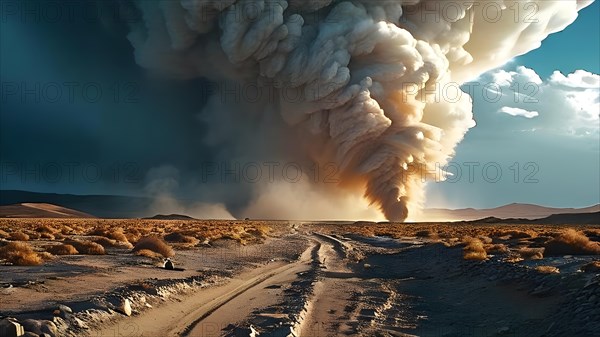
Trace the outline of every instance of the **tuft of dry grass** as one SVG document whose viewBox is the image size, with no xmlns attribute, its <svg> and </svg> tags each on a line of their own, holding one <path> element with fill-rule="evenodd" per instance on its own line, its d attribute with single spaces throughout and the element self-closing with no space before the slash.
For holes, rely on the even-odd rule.
<svg viewBox="0 0 600 337">
<path fill-rule="evenodd" d="M 255 241 L 260 242 L 268 237 L 270 233 L 270 228 L 266 226 L 262 226 L 260 225 L 253 228 L 246 228 L 245 230 L 249 237 L 253 237 L 255 239 L 250 239 L 250 241 Z"/>
<path fill-rule="evenodd" d="M 9 239 L 15 241 L 28 241 L 30 238 L 30 236 L 20 231 L 16 232 L 11 233 Z"/>
<path fill-rule="evenodd" d="M 532 231 L 524 230 L 518 230 L 514 229 L 516 230 L 509 230 L 501 232 L 499 236 L 510 236 L 511 239 L 523 239 L 534 238 L 536 235 L 536 233 Z"/>
<path fill-rule="evenodd" d="M 509 248 L 504 244 L 486 244 L 485 243 L 484 248 L 487 254 L 508 254 L 509 252 Z"/>
<path fill-rule="evenodd" d="M 43 261 L 41 256 L 32 249 L 30 245 L 25 242 L 11 242 L 0 248 L 0 258 L 14 265 L 23 266 L 29 266 L 40 265 Z"/>
<path fill-rule="evenodd" d="M 488 244 L 492 244 L 493 240 L 489 237 L 484 235 L 481 235 L 477 236 L 477 240 L 478 239 L 483 242 L 481 243 Z"/>
<path fill-rule="evenodd" d="M 573 229 L 567 229 L 546 243 L 545 248 L 546 248 L 545 253 L 548 256 L 579 255 L 591 255 L 600 254 L 600 243 L 591 241 L 589 239 L 584 233 Z"/>
<path fill-rule="evenodd" d="M 556 274 L 560 273 L 560 271 L 557 267 L 551 266 L 538 266 L 534 269 L 540 273 L 547 274 Z"/>
<path fill-rule="evenodd" d="M 7 232 L 1 229 L 0 230 L 0 239 L 6 239 L 10 237 L 10 234 Z"/>
<path fill-rule="evenodd" d="M 463 249 L 463 258 L 466 260 L 479 260 L 479 261 L 487 259 L 487 254 L 483 243 L 480 239 L 469 237 L 465 237 L 462 241 L 467 245 Z"/>
<path fill-rule="evenodd" d="M 124 233 L 122 228 L 117 228 L 117 229 L 108 233 L 108 237 L 117 241 L 122 242 L 129 242 L 128 238 Z"/>
<path fill-rule="evenodd" d="M 146 257 L 154 259 L 161 257 L 162 255 L 151 250 L 145 249 L 142 249 L 135 251 L 134 255 Z"/>
<path fill-rule="evenodd" d="M 119 241 L 105 237 L 98 237 L 91 240 L 101 245 L 105 248 L 110 248 L 112 247 L 117 248 L 132 249 L 133 245 L 127 241 Z"/>
<path fill-rule="evenodd" d="M 171 257 L 175 255 L 174 250 L 164 241 L 160 238 L 155 236 L 151 236 L 140 239 L 134 247 L 132 251 L 134 253 L 144 249 L 152 251 L 157 253 L 165 257 Z"/>
<path fill-rule="evenodd" d="M 520 257 L 526 260 L 536 260 L 543 259 L 544 255 L 543 256 L 545 248 L 521 248 L 517 250 L 517 252 Z"/>
<path fill-rule="evenodd" d="M 51 240 L 51 241 L 56 239 L 54 235 L 51 233 L 46 232 L 42 232 L 40 235 L 40 238 L 43 239 L 47 240 Z"/>
<path fill-rule="evenodd" d="M 116 245 L 116 241 L 103 236 L 100 237 L 92 239 L 92 241 L 101 245 L 106 248 L 110 247 L 114 247 Z"/>
<path fill-rule="evenodd" d="M 182 233 L 178 232 L 174 232 L 164 236 L 164 240 L 168 242 L 183 243 L 193 245 L 195 245 L 199 243 L 198 239 L 192 236 L 183 235 Z"/>
<path fill-rule="evenodd" d="M 53 234 L 57 231 L 54 228 L 46 224 L 41 224 L 43 225 L 39 225 L 35 230 L 36 232 L 41 233 L 46 233 Z"/>
<path fill-rule="evenodd" d="M 54 259 L 54 255 L 49 252 L 45 251 L 41 252 L 38 253 L 38 254 L 43 261 L 48 261 Z"/>
<path fill-rule="evenodd" d="M 73 245 L 69 244 L 62 244 L 58 245 L 45 246 L 46 251 L 52 254 L 57 255 L 75 255 L 80 253 L 77 250 Z"/>
<path fill-rule="evenodd" d="M 97 243 L 88 241 L 71 240 L 65 243 L 72 245 L 80 254 L 91 255 L 105 255 L 106 252 L 103 246 Z"/>
<path fill-rule="evenodd" d="M 600 229 L 588 229 L 583 231 L 585 235 L 591 238 L 592 238 L 596 239 L 593 241 L 599 241 L 600 239 Z"/>
</svg>

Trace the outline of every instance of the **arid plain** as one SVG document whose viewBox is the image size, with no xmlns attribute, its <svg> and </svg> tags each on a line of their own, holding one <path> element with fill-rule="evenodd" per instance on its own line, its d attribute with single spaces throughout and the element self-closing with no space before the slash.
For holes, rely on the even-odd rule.
<svg viewBox="0 0 600 337">
<path fill-rule="evenodd" d="M 0 315 L 13 318 L 31 336 L 183 336 L 562 336 L 575 333 L 581 336 L 593 336 L 600 327 L 600 225 L 489 224 L 476 222 L 403 224 L 363 222 L 336 223 L 278 221 L 124 220 L 93 219 L 1 219 L 0 223 L 1 295 Z M 165 269 L 165 258 L 173 262 L 173 269 Z"/>
</svg>

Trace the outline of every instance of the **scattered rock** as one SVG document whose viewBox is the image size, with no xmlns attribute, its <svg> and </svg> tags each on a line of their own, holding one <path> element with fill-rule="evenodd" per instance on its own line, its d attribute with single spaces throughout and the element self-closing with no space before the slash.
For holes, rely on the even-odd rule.
<svg viewBox="0 0 600 337">
<path fill-rule="evenodd" d="M 131 316 L 132 312 L 131 304 L 129 299 L 127 298 L 126 298 L 122 300 L 119 307 L 119 311 L 126 315 L 127 316 Z"/>
<path fill-rule="evenodd" d="M 67 305 L 59 304 L 58 306 L 58 310 L 71 314 L 73 313 L 72 309 L 68 306 Z"/>
<path fill-rule="evenodd" d="M 16 337 L 23 336 L 25 332 L 24 328 L 16 319 L 12 318 L 5 318 L 0 321 L 0 335 L 8 337 Z"/>
<path fill-rule="evenodd" d="M 72 316 L 71 321 L 70 319 L 71 326 L 72 326 L 78 329 L 89 329 L 89 328 L 86 323 L 82 321 L 82 320 L 76 317 Z"/>
<path fill-rule="evenodd" d="M 253 325 L 250 325 L 249 330 L 250 330 L 249 337 L 255 337 L 260 335 L 258 331 L 256 330 L 255 329 Z"/>
<path fill-rule="evenodd" d="M 41 328 L 42 334 L 45 334 L 49 336 L 54 337 L 58 335 L 58 329 L 56 325 L 51 321 L 47 320 L 43 320 Z"/>
<path fill-rule="evenodd" d="M 21 322 L 26 332 L 27 331 L 29 331 L 39 335 L 40 334 L 42 333 L 42 322 L 37 320 L 31 319 L 26 319 L 22 321 Z"/>
<path fill-rule="evenodd" d="M 58 330 L 64 331 L 68 329 L 69 327 L 69 326 L 65 320 L 62 318 L 57 316 L 52 319 L 52 320 Z"/>
<path fill-rule="evenodd" d="M 164 269 L 170 270 L 174 270 L 174 264 L 171 259 L 167 258 L 164 263 Z"/>
</svg>

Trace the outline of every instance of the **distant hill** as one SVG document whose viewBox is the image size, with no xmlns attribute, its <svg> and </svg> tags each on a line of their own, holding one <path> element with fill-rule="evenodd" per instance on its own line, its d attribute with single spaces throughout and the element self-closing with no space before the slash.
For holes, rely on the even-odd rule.
<svg viewBox="0 0 600 337">
<path fill-rule="evenodd" d="M 9 205 L 27 203 L 44 203 L 51 204 L 93 215 L 102 218 L 140 218 L 147 217 L 153 202 L 153 198 L 109 195 L 83 195 L 40 193 L 14 190 L 0 190 L 0 205 Z M 556 219 L 564 219 L 565 214 L 594 213 L 600 212 L 600 204 L 584 208 L 553 208 L 530 204 L 522 204 L 515 203 L 503 206 L 487 209 L 475 209 L 471 208 L 459 209 L 425 209 L 419 221 L 469 221 L 488 218 L 509 219 L 524 219 L 529 220 L 546 218 L 556 214 L 556 218 L 551 218 L 547 221 L 560 221 Z M 156 215 L 170 217 L 174 215 Z M 584 216 L 574 216 L 579 219 Z"/>
<path fill-rule="evenodd" d="M 584 208 L 553 208 L 530 204 L 524 204 L 515 203 L 503 206 L 487 209 L 476 209 L 472 208 L 458 209 L 425 209 L 420 221 L 464 221 L 479 220 L 487 218 L 512 219 L 528 219 L 530 220 L 548 217 L 554 214 L 560 215 L 565 214 L 589 213 L 600 212 L 600 204 Z"/>
<path fill-rule="evenodd" d="M 198 220 L 194 218 L 186 215 L 176 214 L 171 214 L 167 215 L 163 214 L 157 214 L 157 215 L 150 217 L 145 218 L 143 219 L 163 220 Z"/>
<path fill-rule="evenodd" d="M 4 205 L 0 206 L 0 218 L 95 218 L 95 216 L 86 213 L 71 209 L 47 203 L 19 203 L 21 204 Z"/>
<path fill-rule="evenodd" d="M 489 217 L 476 220 L 466 221 L 472 223 L 484 224 L 482 223 L 496 224 L 500 223 L 509 224 L 561 224 L 584 225 L 596 225 L 600 224 L 600 212 L 595 212 L 591 213 L 577 213 L 555 214 L 543 218 L 535 219 L 511 218 L 504 218 L 504 219 L 493 217 Z"/>
<path fill-rule="evenodd" d="M 600 224 L 600 212 L 595 212 L 593 213 L 583 213 L 561 214 L 554 214 L 548 217 L 541 219 L 533 220 L 537 223 L 554 224 Z"/>
<path fill-rule="evenodd" d="M 80 195 L 64 194 L 42 193 L 14 190 L 0 190 L 0 205 L 7 205 L 23 203 L 47 203 L 81 211 L 102 218 L 138 218 L 148 216 L 148 211 L 153 202 L 152 198 L 107 195 Z"/>
</svg>

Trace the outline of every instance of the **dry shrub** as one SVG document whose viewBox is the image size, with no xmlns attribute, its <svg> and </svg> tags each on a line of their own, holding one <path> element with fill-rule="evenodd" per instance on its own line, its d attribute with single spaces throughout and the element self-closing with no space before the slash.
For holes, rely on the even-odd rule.
<svg viewBox="0 0 600 337">
<path fill-rule="evenodd" d="M 101 245 L 106 248 L 109 247 L 113 247 L 116 245 L 116 241 L 105 237 L 103 236 L 100 237 L 92 239 L 92 241 Z"/>
<path fill-rule="evenodd" d="M 143 238 L 137 242 L 132 251 L 135 253 L 140 250 L 145 249 L 158 253 L 165 257 L 171 257 L 175 255 L 173 249 L 164 241 L 160 238 L 155 236 L 152 236 Z"/>
<path fill-rule="evenodd" d="M 493 240 L 489 237 L 483 235 L 480 235 L 476 237 L 485 244 L 492 244 L 492 242 Z"/>
<path fill-rule="evenodd" d="M 547 274 L 556 274 L 560 273 L 560 271 L 557 267 L 551 266 L 538 266 L 534 269 L 540 273 Z"/>
<path fill-rule="evenodd" d="M 91 255 L 105 255 L 106 253 L 104 247 L 98 243 L 87 241 L 71 240 L 66 243 L 73 246 L 80 254 Z"/>
<path fill-rule="evenodd" d="M 600 243 L 596 242 L 590 241 L 588 237 L 582 232 L 577 231 L 573 229 L 567 229 L 546 243 L 545 248 L 546 248 L 545 253 L 548 256 L 579 255 L 587 255 L 600 254 Z"/>
<path fill-rule="evenodd" d="M 509 235 L 511 239 L 513 239 L 532 238 L 536 236 L 534 232 L 529 231 L 515 230 L 506 230 L 508 231 L 504 231 L 499 235 L 501 236 L 505 236 Z"/>
<path fill-rule="evenodd" d="M 10 237 L 10 234 L 5 231 L 0 229 L 0 238 L 2 239 L 6 239 Z"/>
<path fill-rule="evenodd" d="M 487 254 L 508 254 L 509 250 L 507 246 L 503 244 L 487 244 L 483 246 Z"/>
<path fill-rule="evenodd" d="M 586 236 L 592 241 L 600 242 L 600 229 L 589 229 L 583 231 Z"/>
<path fill-rule="evenodd" d="M 51 240 L 55 240 L 55 236 L 51 233 L 46 232 L 42 232 L 40 235 L 40 236 L 42 239 Z"/>
<path fill-rule="evenodd" d="M 87 235 L 92 236 L 107 236 L 108 234 L 108 230 L 104 227 L 96 227 L 91 230 L 87 232 Z"/>
<path fill-rule="evenodd" d="M 101 245 L 105 248 L 113 247 L 117 248 L 132 249 L 133 245 L 127 241 L 126 242 L 122 242 L 104 237 L 99 237 L 92 240 L 92 241 L 97 243 Z"/>
<path fill-rule="evenodd" d="M 30 238 L 30 236 L 20 231 L 16 232 L 14 232 L 10 234 L 10 240 L 17 241 L 28 241 Z"/>
<path fill-rule="evenodd" d="M 38 254 L 43 261 L 48 261 L 54 259 L 54 255 L 49 252 L 45 251 L 41 252 L 38 253 Z"/>
<path fill-rule="evenodd" d="M 544 248 L 521 248 L 517 250 L 517 252 L 520 257 L 526 260 L 536 260 L 543 259 L 544 255 Z"/>
<path fill-rule="evenodd" d="M 195 245 L 199 243 L 198 239 L 192 236 L 186 236 L 179 232 L 174 232 L 164 236 L 164 240 L 168 242 L 185 243 L 193 245 Z"/>
<path fill-rule="evenodd" d="M 592 261 L 582 266 L 581 269 L 584 272 L 600 272 L 600 260 L 595 260 L 597 261 Z"/>
<path fill-rule="evenodd" d="M 153 259 L 158 258 L 161 256 L 160 254 L 150 250 L 146 249 L 141 249 L 137 251 L 136 250 L 134 254 L 138 256 L 141 256 L 151 258 Z"/>
<path fill-rule="evenodd" d="M 0 259 L 3 259 L 14 265 L 23 266 L 28 266 L 39 265 L 43 262 L 41 257 L 32 249 L 30 245 L 24 242 L 11 242 L 0 248 Z"/>
<path fill-rule="evenodd" d="M 124 234 L 123 229 L 119 228 L 115 230 L 108 233 L 108 237 L 117 241 L 124 242 L 129 242 L 128 237 Z"/>
<path fill-rule="evenodd" d="M 265 239 L 267 238 L 271 231 L 271 228 L 265 225 L 258 225 L 246 231 L 250 234 L 260 238 Z"/>
<path fill-rule="evenodd" d="M 56 230 L 48 225 L 42 224 L 44 225 L 40 225 L 34 230 L 37 232 L 42 233 L 46 233 L 53 234 L 57 231 Z"/>
<path fill-rule="evenodd" d="M 79 254 L 79 253 L 76 248 L 72 245 L 68 244 L 59 244 L 61 245 L 56 245 L 46 246 L 45 249 L 52 254 L 57 255 L 74 255 Z"/>
<path fill-rule="evenodd" d="M 133 244 L 137 243 L 141 238 L 141 235 L 139 231 L 135 229 L 133 229 L 129 231 L 125 235 L 128 241 L 129 242 Z"/>
<path fill-rule="evenodd" d="M 482 241 L 476 238 L 467 237 L 462 240 L 467 245 L 463 249 L 463 258 L 466 260 L 484 260 L 488 257 Z"/>
<path fill-rule="evenodd" d="M 40 238 L 41 237 L 40 233 L 33 231 L 29 231 L 26 233 L 29 237 L 29 240 L 36 240 Z"/>
<path fill-rule="evenodd" d="M 60 229 L 60 233 L 64 234 L 62 235 L 67 235 L 72 234 L 74 230 L 73 229 L 72 227 L 65 225 L 63 225 Z"/>
</svg>

